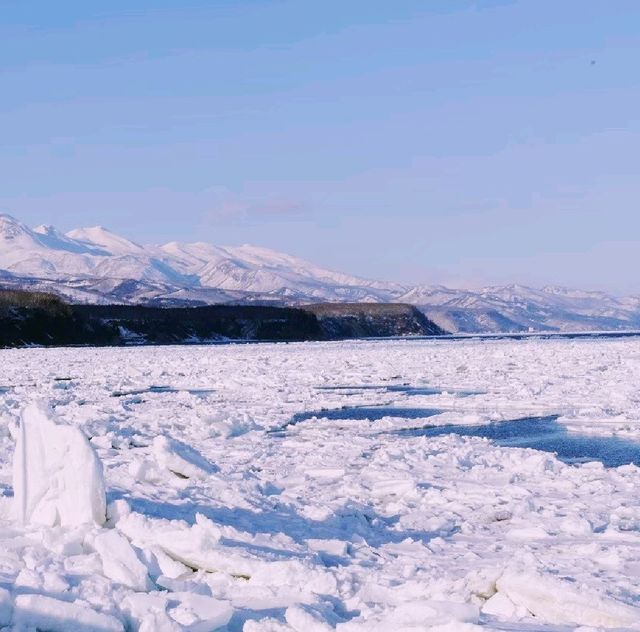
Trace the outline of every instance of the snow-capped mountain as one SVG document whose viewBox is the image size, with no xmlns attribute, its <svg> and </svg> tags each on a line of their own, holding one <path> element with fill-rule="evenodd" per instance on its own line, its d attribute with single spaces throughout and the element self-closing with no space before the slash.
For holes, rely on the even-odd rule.
<svg viewBox="0 0 640 632">
<path fill-rule="evenodd" d="M 309 302 L 406 302 L 417 306 L 441 327 L 454 332 L 489 332 L 535 330 L 565 330 L 640 329 L 640 297 L 619 298 L 603 293 L 552 287 L 537 289 L 516 285 L 469 290 L 452 289 L 441 286 L 414 286 L 378 282 L 331 271 L 290 255 L 252 246 L 221 247 L 203 243 L 185 244 L 174 242 L 158 246 L 140 245 L 101 227 L 82 228 L 63 234 L 50 225 L 32 229 L 9 215 L 0 215 L 0 279 L 2 285 L 52 291 L 76 302 L 109 303 L 199 304 L 230 302 L 275 302 L 289 304 Z"/>
<path fill-rule="evenodd" d="M 520 285 L 510 285 L 472 290 L 451 289 L 439 286 L 413 288 L 397 299 L 419 306 L 425 314 L 440 326 L 450 331 L 473 332 L 483 332 L 524 331 L 528 330 L 573 331 L 640 329 L 640 297 L 628 297 L 620 298 L 601 292 L 593 292 L 553 287 L 536 289 Z"/>
<path fill-rule="evenodd" d="M 327 270 L 297 258 L 263 248 L 244 246 L 224 248 L 203 243 L 183 244 L 174 242 L 160 246 L 143 246 L 117 235 L 102 227 L 82 228 L 62 234 L 50 225 L 31 229 L 9 215 L 0 215 L 0 271 L 17 278 L 14 282 L 44 285 L 77 300 L 102 300 L 139 302 L 151 300 L 205 302 L 218 302 L 222 300 L 286 300 L 294 302 L 308 300 L 362 301 L 377 302 L 386 300 L 403 289 Z"/>
</svg>

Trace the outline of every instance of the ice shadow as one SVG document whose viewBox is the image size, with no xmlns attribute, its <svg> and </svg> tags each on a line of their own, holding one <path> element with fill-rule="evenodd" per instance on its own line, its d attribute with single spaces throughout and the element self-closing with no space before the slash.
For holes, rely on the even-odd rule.
<svg viewBox="0 0 640 632">
<path fill-rule="evenodd" d="M 271 544 L 266 538 L 258 542 L 248 542 L 227 536 L 220 539 L 221 546 L 243 550 L 271 562 L 301 560 L 314 556 L 326 567 L 347 566 L 354 563 L 351 545 L 364 546 L 365 553 L 358 556 L 358 564 L 362 567 L 376 567 L 379 556 L 375 549 L 387 543 L 401 543 L 408 538 L 426 543 L 436 537 L 448 537 L 446 533 L 393 529 L 399 523 L 399 517 L 383 517 L 369 507 L 353 503 L 346 503 L 325 520 L 315 520 L 304 517 L 291 507 L 279 504 L 272 506 L 267 496 L 262 503 L 251 509 L 213 506 L 188 499 L 183 502 L 167 502 L 148 498 L 132 497 L 119 492 L 110 492 L 109 501 L 122 497 L 127 498 L 132 510 L 153 518 L 183 520 L 191 526 L 195 523 L 196 514 L 202 514 L 220 526 L 229 526 L 251 536 L 265 535 L 270 536 L 284 535 L 290 537 L 301 549 L 285 544 L 280 545 L 276 538 Z M 255 607 L 237 607 L 226 629 L 230 632 L 241 632 L 247 621 L 272 618 L 284 624 L 287 606 L 265 604 L 265 608 Z M 318 597 L 336 622 L 348 621 L 359 615 L 359 611 L 352 610 L 340 598 L 330 594 L 319 594 Z M 328 540 L 339 539 L 347 542 L 347 550 L 344 555 L 330 555 L 312 550 L 306 542 L 310 539 Z M 459 531 L 451 529 L 450 534 Z"/>
<path fill-rule="evenodd" d="M 457 526 L 447 530 L 432 531 L 395 528 L 399 521 L 399 516 L 382 516 L 369 506 L 353 502 L 345 503 L 324 520 L 315 520 L 302 516 L 290 506 L 266 502 L 254 510 L 236 507 L 213 506 L 186 499 L 184 503 L 163 501 L 131 496 L 117 492 L 110 492 L 108 501 L 125 497 L 133 510 L 150 517 L 185 521 L 194 525 L 196 514 L 201 514 L 218 524 L 228 526 L 251 535 L 265 534 L 270 535 L 284 534 L 301 546 L 309 539 L 324 540 L 339 540 L 349 543 L 364 540 L 369 546 L 377 548 L 386 544 L 400 543 L 409 538 L 426 544 L 435 537 L 446 538 L 458 532 Z M 255 551 L 262 546 L 229 540 L 228 545 L 249 547 Z M 265 553 L 288 553 L 290 557 L 297 557 L 291 552 L 281 551 L 275 547 L 266 547 Z M 340 564 L 340 556 L 328 556 L 331 565 Z"/>
</svg>

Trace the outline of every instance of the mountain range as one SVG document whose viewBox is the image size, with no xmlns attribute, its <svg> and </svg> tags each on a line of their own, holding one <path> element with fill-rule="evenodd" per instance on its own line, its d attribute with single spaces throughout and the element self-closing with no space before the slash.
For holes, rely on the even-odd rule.
<svg viewBox="0 0 640 632">
<path fill-rule="evenodd" d="M 640 297 L 616 297 L 603 292 L 573 290 L 556 287 L 537 289 L 519 285 L 498 286 L 469 290 L 379 282 L 331 271 L 295 257 L 264 248 L 249 246 L 220 247 L 201 242 L 188 244 L 173 242 L 162 245 L 140 245 L 102 227 L 82 228 L 62 233 L 52 226 L 29 227 L 11 216 L 0 214 L 0 284 L 5 287 L 16 287 L 53 292 L 72 302 L 103 304 L 199 305 L 227 303 L 239 304 L 250 303 L 292 305 L 314 302 L 401 302 L 415 305 L 440 326 L 451 332 L 567 331 L 640 329 Z"/>
</svg>

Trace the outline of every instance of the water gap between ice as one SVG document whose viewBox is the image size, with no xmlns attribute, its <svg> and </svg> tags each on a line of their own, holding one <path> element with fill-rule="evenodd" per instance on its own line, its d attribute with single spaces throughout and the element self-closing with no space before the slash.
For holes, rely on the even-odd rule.
<svg viewBox="0 0 640 632">
<path fill-rule="evenodd" d="M 608 468 L 629 464 L 640 465 L 640 442 L 613 436 L 599 436 L 567 430 L 558 420 L 557 416 L 539 417 L 528 417 L 506 421 L 474 425 L 452 424 L 440 426 L 429 426 L 393 431 L 400 436 L 419 436 L 432 437 L 454 434 L 487 438 L 502 447 L 529 448 L 554 453 L 564 462 L 571 464 L 598 461 Z M 316 418 L 323 418 L 331 420 L 368 420 L 374 422 L 385 417 L 397 417 L 407 419 L 421 419 L 436 415 L 443 412 L 435 408 L 376 405 L 356 405 L 321 411 L 296 413 L 287 425 L 293 425 Z M 343 392 L 347 395 L 360 391 L 373 390 L 385 392 L 400 392 L 409 395 L 433 395 L 446 393 L 458 397 L 465 397 L 485 393 L 480 391 L 407 386 L 403 385 L 319 386 L 318 390 Z"/>
<path fill-rule="evenodd" d="M 463 436 L 484 437 L 503 447 L 529 448 L 554 453 L 564 462 L 570 464 L 599 461 L 607 467 L 616 467 L 628 464 L 640 465 L 640 442 L 613 436 L 600 436 L 570 431 L 557 421 L 557 416 L 529 417 L 507 421 L 476 425 L 460 425 L 426 426 L 422 428 L 396 431 L 398 435 L 435 437 L 454 433 Z"/>
<path fill-rule="evenodd" d="M 216 389 L 210 388 L 188 388 L 176 387 L 164 385 L 160 386 L 156 385 L 141 387 L 128 390 L 115 391 L 111 393 L 111 397 L 124 397 L 148 394 L 155 394 L 176 393 L 185 392 L 194 395 L 208 395 L 216 392 Z"/>
<path fill-rule="evenodd" d="M 342 385 L 338 386 L 318 386 L 315 390 L 324 391 L 340 392 L 347 395 L 357 393 L 361 391 L 379 391 L 389 393 L 403 393 L 410 396 L 427 395 L 439 395 L 448 394 L 457 397 L 468 397 L 474 395 L 484 395 L 487 391 L 459 389 L 452 389 L 439 387 L 400 385 Z"/>
</svg>

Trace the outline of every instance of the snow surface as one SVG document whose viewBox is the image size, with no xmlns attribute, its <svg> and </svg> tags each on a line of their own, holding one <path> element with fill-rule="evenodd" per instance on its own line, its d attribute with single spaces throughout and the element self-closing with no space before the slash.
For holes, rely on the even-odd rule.
<svg viewBox="0 0 640 632">
<path fill-rule="evenodd" d="M 569 466 L 545 452 L 496 446 L 481 438 L 446 435 L 430 438 L 397 431 L 429 424 L 493 422 L 556 414 L 571 430 L 640 439 L 640 339 L 617 340 L 399 341 L 99 349 L 26 349 L 0 352 L 0 626 L 52 630 L 216 630 L 256 632 L 357 632 L 513 630 L 560 632 L 571 630 L 640 630 L 640 470 L 634 465 L 606 469 L 600 462 Z M 58 428 L 71 428 L 86 436 L 103 463 L 108 505 L 106 523 L 18 524 L 12 512 L 19 501 L 11 479 L 23 408 L 40 397 L 52 403 Z M 339 420 L 325 417 L 327 409 L 384 405 L 395 412 L 371 422 L 345 408 Z M 435 387 L 415 392 L 387 387 L 405 385 Z M 79 498 L 89 481 L 79 475 L 76 481 Z"/>
</svg>

